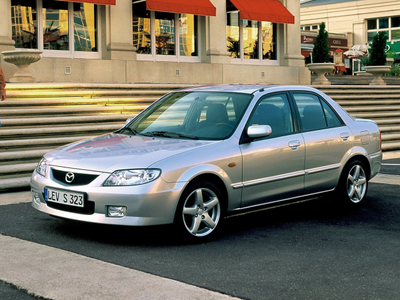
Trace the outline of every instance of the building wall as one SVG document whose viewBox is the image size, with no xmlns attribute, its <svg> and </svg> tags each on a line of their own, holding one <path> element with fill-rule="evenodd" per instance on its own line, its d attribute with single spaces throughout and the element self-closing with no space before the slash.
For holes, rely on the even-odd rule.
<svg viewBox="0 0 400 300">
<path fill-rule="evenodd" d="M 400 1 L 396 0 L 356 0 L 354 1 L 344 2 L 333 4 L 310 6 L 302 5 L 300 10 L 301 16 L 301 25 L 320 24 L 321 22 L 325 22 L 327 31 L 337 33 L 353 33 L 353 44 L 366 44 L 367 40 L 367 33 L 366 20 L 381 17 L 400 16 Z"/>
<path fill-rule="evenodd" d="M 296 24 L 280 24 L 279 47 L 279 59 L 276 65 L 238 64 L 232 62 L 226 48 L 226 0 L 210 0 L 217 9 L 217 17 L 200 17 L 201 27 L 201 62 L 145 61 L 139 60 L 132 44 L 132 8 L 131 1 L 118 1 L 116 6 L 102 6 L 100 12 L 101 58 L 94 59 L 44 57 L 39 61 L 31 65 L 29 69 L 38 82 L 70 82 L 145 83 L 188 83 L 199 84 L 240 83 L 302 84 L 310 84 L 310 73 L 304 63 L 304 59 L 300 53 L 300 6 L 298 0 L 283 0 L 284 4 L 295 17 Z M 14 49 L 12 38 L 10 11 L 11 7 L 11 0 L 0 0 L 0 51 L 10 50 Z M 6 62 L 1 58 L 1 63 L 6 75 L 8 81 L 16 71 L 17 67 Z M 66 68 L 70 71 L 66 75 Z"/>
</svg>

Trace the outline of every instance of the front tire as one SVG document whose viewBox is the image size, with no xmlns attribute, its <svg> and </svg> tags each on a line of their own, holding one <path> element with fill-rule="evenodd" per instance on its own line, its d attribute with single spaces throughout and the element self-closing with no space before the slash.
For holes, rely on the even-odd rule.
<svg viewBox="0 0 400 300">
<path fill-rule="evenodd" d="M 222 193 L 216 185 L 207 181 L 199 181 L 190 184 L 185 190 L 182 195 L 178 206 L 175 218 L 175 224 L 184 237 L 191 240 L 204 241 L 214 237 L 220 229 L 224 214 L 223 206 L 221 201 L 222 197 Z"/>
<path fill-rule="evenodd" d="M 367 192 L 368 184 L 368 176 L 364 165 L 360 160 L 356 160 L 351 162 L 344 168 L 339 186 L 339 192 L 340 196 L 347 204 L 354 205 L 360 204 L 364 199 Z"/>
</svg>

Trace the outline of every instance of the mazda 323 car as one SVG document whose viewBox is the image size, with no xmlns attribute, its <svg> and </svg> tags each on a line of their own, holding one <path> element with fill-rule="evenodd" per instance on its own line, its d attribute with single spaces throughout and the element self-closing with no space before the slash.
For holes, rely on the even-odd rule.
<svg viewBox="0 0 400 300">
<path fill-rule="evenodd" d="M 372 121 L 353 118 L 325 94 L 313 88 L 296 86 L 238 85 L 223 85 L 191 88 L 172 92 L 162 97 L 116 132 L 64 146 L 44 155 L 31 177 L 32 205 L 39 211 L 62 218 L 95 223 L 138 226 L 168 224 L 175 224 L 182 234 L 194 240 L 208 239 L 218 233 L 225 216 L 247 210 L 328 192 L 337 193 L 335 199 L 354 205 L 361 203 L 365 197 L 369 180 L 379 172 L 382 158 L 380 133 L 377 125 Z"/>
</svg>

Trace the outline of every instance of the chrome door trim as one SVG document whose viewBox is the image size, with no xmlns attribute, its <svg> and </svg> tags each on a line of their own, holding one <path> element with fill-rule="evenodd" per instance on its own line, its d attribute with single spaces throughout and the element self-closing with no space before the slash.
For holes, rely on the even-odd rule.
<svg viewBox="0 0 400 300">
<path fill-rule="evenodd" d="M 305 169 L 305 174 L 312 174 L 325 171 L 331 170 L 335 169 L 340 168 L 341 164 L 339 163 L 335 164 L 333 164 L 321 167 L 314 168 L 306 170 Z"/>
<path fill-rule="evenodd" d="M 275 181 L 292 178 L 305 175 L 305 171 L 295 171 L 297 172 L 292 172 L 290 173 L 273 176 L 257 179 L 244 182 L 231 184 L 231 187 L 235 189 L 252 186 L 256 185 Z"/>
</svg>

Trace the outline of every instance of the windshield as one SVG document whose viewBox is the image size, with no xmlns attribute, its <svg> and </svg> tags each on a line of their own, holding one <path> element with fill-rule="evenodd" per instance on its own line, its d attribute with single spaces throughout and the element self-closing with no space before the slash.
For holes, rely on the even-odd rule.
<svg viewBox="0 0 400 300">
<path fill-rule="evenodd" d="M 216 140 L 228 138 L 237 126 L 253 95 L 236 93 L 218 92 L 174 92 L 166 96 L 158 101 L 137 118 L 133 123 L 129 125 L 130 131 L 140 135 L 198 139 L 203 140 Z"/>
</svg>

